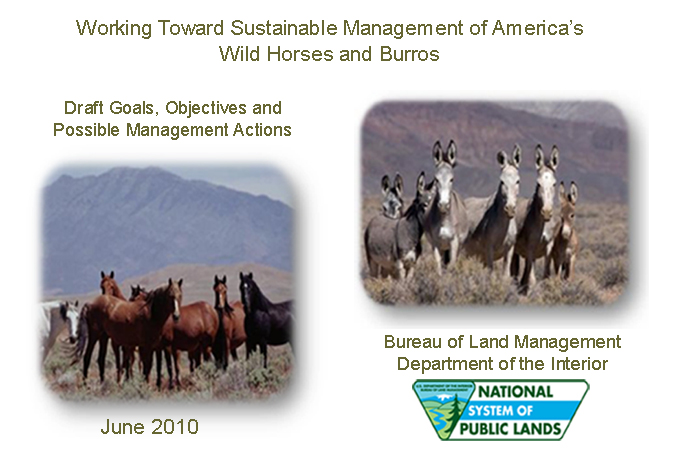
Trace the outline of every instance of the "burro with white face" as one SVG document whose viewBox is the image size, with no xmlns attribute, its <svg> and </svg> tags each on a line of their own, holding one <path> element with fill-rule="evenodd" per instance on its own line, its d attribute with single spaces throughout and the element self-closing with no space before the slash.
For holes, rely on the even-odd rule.
<svg viewBox="0 0 695 459">
<path fill-rule="evenodd" d="M 541 145 L 536 145 L 535 162 L 537 173 L 535 192 L 531 200 L 523 200 L 518 203 L 516 215 L 518 234 L 510 270 L 512 276 L 517 277 L 520 266 L 520 257 L 525 258 L 524 271 L 520 283 L 520 289 L 522 293 L 526 293 L 529 287 L 535 284 L 535 276 L 533 267 L 534 261 L 538 258 L 544 257 L 546 268 L 545 276 L 549 275 L 550 249 L 551 251 L 554 230 L 552 220 L 554 203 L 556 191 L 556 173 L 559 162 L 559 150 L 557 146 L 552 147 L 550 158 L 546 162 L 543 150 Z"/>
<path fill-rule="evenodd" d="M 518 168 L 521 161 L 521 149 L 520 145 L 515 145 L 513 152 L 509 157 L 504 150 L 497 153 L 496 160 L 500 168 L 500 179 L 496 192 L 486 197 L 472 197 L 464 200 L 469 222 L 469 233 L 464 246 L 464 251 L 467 256 L 473 256 L 485 263 L 488 268 L 492 271 L 494 261 L 503 258 L 503 275 L 509 276 L 511 259 L 517 235 L 517 230 L 515 218 L 520 181 Z"/>
<path fill-rule="evenodd" d="M 451 139 L 445 153 L 439 141 L 435 142 L 432 153 L 435 167 L 433 191 L 433 196 L 430 208 L 425 219 L 425 233 L 434 250 L 434 254 L 439 275 L 442 271 L 442 265 L 450 266 L 455 262 L 458 252 L 467 232 L 467 217 L 463 200 L 454 189 L 454 168 L 456 164 L 457 149 L 455 142 Z"/>
</svg>

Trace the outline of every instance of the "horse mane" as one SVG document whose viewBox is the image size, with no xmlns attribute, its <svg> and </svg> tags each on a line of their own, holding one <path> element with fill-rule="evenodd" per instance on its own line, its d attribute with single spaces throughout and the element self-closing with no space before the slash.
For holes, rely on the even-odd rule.
<svg viewBox="0 0 695 459">
<path fill-rule="evenodd" d="M 163 285 L 146 293 L 144 300 L 143 308 L 148 308 L 150 317 L 154 316 L 155 310 L 155 305 L 166 298 L 169 287 L 168 285 Z M 137 302 L 137 300 L 134 301 Z"/>
<path fill-rule="evenodd" d="M 252 299 L 251 310 L 256 309 L 267 311 L 269 306 L 274 305 L 263 293 L 258 286 L 255 281 L 256 280 L 251 279 L 250 284 L 253 291 Z"/>
</svg>

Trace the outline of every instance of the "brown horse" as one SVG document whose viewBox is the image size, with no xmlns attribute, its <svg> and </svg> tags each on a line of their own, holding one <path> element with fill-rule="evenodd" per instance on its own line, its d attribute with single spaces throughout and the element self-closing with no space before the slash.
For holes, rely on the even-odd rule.
<svg viewBox="0 0 695 459">
<path fill-rule="evenodd" d="M 148 293 L 144 298 L 132 302 L 123 300 L 110 295 L 101 295 L 89 304 L 87 311 L 83 316 L 85 325 L 88 329 L 88 340 L 84 360 L 83 374 L 86 380 L 92 353 L 97 340 L 100 344 L 98 360 L 101 381 L 103 382 L 106 350 L 109 337 L 117 346 L 132 347 L 138 346 L 145 378 L 149 383 L 149 375 L 152 365 L 152 357 L 154 349 L 159 346 L 166 321 L 172 316 L 175 322 L 180 318 L 180 312 L 182 279 L 175 283 L 170 278 L 168 284 Z M 173 384 L 170 358 L 166 358 L 170 376 L 170 388 Z M 161 366 L 158 360 L 158 382 L 161 378 Z M 118 354 L 116 354 L 117 365 L 120 365 Z"/>
<path fill-rule="evenodd" d="M 210 357 L 210 353 L 218 327 L 218 318 L 214 308 L 205 302 L 201 301 L 181 307 L 180 319 L 175 323 L 170 317 L 165 324 L 160 344 L 157 350 L 157 357 L 161 362 L 161 352 L 167 352 L 174 357 L 174 367 L 176 375 L 176 383 L 180 386 L 179 371 L 179 359 L 181 351 L 186 351 L 189 356 L 190 371 L 201 365 L 201 354 L 205 357 L 206 362 Z M 131 286 L 131 301 L 147 296 L 147 292 L 141 285 Z"/>
<path fill-rule="evenodd" d="M 226 275 L 220 280 L 216 274 L 213 289 L 215 293 L 215 308 L 220 319 L 222 325 L 219 330 L 215 344 L 215 356 L 218 363 L 222 365 L 225 370 L 228 365 L 228 355 L 230 352 L 234 361 L 238 360 L 237 349 L 241 344 L 245 343 L 247 338 L 244 326 L 245 315 L 242 303 L 236 300 L 230 307 L 227 296 Z"/>
<path fill-rule="evenodd" d="M 162 334 L 162 339 L 158 351 L 158 366 L 161 359 L 160 354 L 163 350 L 169 360 L 168 354 L 173 355 L 176 378 L 176 384 L 180 386 L 179 373 L 179 357 L 181 351 L 186 351 L 189 357 L 191 373 L 201 364 L 201 355 L 205 356 L 205 360 L 209 360 L 212 347 L 218 330 L 219 322 L 218 316 L 213 307 L 204 300 L 181 307 L 180 320 L 175 321 L 170 318 L 166 321 Z"/>
<path fill-rule="evenodd" d="M 122 371 L 125 370 L 125 378 L 129 380 L 132 375 L 132 362 L 133 364 L 136 348 L 134 347 L 121 347 L 112 340 L 112 347 L 116 361 L 117 373 L 117 382 L 120 382 Z M 101 277 L 100 287 L 103 295 L 110 295 L 122 300 L 126 300 L 115 279 L 113 269 L 108 276 L 102 270 Z M 136 292 L 131 285 L 131 296 L 129 301 L 134 301 L 139 294 L 145 291 L 141 289 Z"/>
</svg>

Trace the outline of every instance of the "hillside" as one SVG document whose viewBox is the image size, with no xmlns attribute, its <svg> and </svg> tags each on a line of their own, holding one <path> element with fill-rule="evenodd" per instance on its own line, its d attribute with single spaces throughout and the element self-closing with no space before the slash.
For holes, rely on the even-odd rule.
<svg viewBox="0 0 695 459">
<path fill-rule="evenodd" d="M 568 182 L 574 180 L 580 185 L 581 200 L 627 202 L 628 175 L 627 133 L 620 112 L 611 105 L 598 102 L 576 103 L 537 103 L 503 104 L 476 102 L 454 103 L 449 102 L 431 103 L 399 102 L 378 104 L 365 117 L 362 132 L 362 177 L 363 195 L 379 194 L 380 179 L 385 174 L 393 175 L 399 171 L 404 179 L 406 196 L 413 196 L 416 177 L 420 171 L 425 171 L 430 181 L 434 169 L 431 152 L 435 141 L 440 139 L 445 147 L 452 138 L 458 146 L 456 189 L 465 196 L 485 196 L 495 191 L 499 170 L 494 157 L 499 150 L 511 151 L 516 142 L 522 146 L 521 194 L 527 196 L 533 192 L 535 180 L 534 149 L 536 144 L 541 143 L 548 155 L 553 144 L 557 144 L 561 152 L 558 178 Z"/>
<path fill-rule="evenodd" d="M 198 264 L 225 265 L 243 262 L 253 262 L 287 271 L 292 267 L 292 240 L 293 222 L 292 209 L 281 202 L 197 180 L 186 180 L 164 170 L 156 168 L 114 168 L 100 175 L 77 178 L 64 175 L 44 189 L 43 222 L 43 278 L 45 295 L 69 294 L 93 290 L 100 271 L 115 270 L 120 278 L 136 277 L 175 264 Z"/>
<path fill-rule="evenodd" d="M 239 283 L 239 272 L 253 272 L 254 278 L 265 295 L 272 301 L 277 302 L 286 300 L 294 297 L 291 273 L 266 266 L 256 264 L 242 263 L 243 264 L 213 266 L 209 265 L 183 264 L 170 266 L 141 276 L 123 278 L 117 270 L 114 276 L 126 297 L 130 296 L 130 285 L 140 284 L 148 289 L 154 288 L 167 282 L 169 278 L 176 279 L 183 278 L 183 303 L 187 304 L 202 300 L 214 305 L 215 299 L 212 287 L 215 275 L 221 277 L 226 274 L 229 297 L 230 303 L 240 298 L 238 287 Z M 100 294 L 99 288 L 100 272 L 96 271 L 90 276 L 91 288 L 85 293 L 53 296 L 45 299 L 60 299 L 79 300 L 81 304 L 91 300 Z"/>
</svg>

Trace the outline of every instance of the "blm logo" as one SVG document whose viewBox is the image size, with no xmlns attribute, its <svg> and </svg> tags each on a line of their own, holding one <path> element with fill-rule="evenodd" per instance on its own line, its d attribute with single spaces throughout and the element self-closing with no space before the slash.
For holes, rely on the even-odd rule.
<svg viewBox="0 0 695 459">
<path fill-rule="evenodd" d="M 432 426 L 441 440 L 562 440 L 589 388 L 585 380 L 417 380 L 412 386 Z"/>
</svg>

